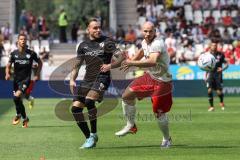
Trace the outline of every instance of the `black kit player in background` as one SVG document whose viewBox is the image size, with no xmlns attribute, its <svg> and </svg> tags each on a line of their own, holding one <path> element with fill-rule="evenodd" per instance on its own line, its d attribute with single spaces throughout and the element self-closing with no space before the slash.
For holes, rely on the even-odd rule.
<svg viewBox="0 0 240 160">
<path fill-rule="evenodd" d="M 218 43 L 219 43 L 217 39 L 213 39 L 210 45 L 210 49 L 209 51 L 216 59 L 216 64 L 213 70 L 208 72 L 207 71 L 206 80 L 206 86 L 208 89 L 208 95 L 209 101 L 210 107 L 209 105 L 208 111 L 214 111 L 213 94 L 213 90 L 215 90 L 217 94 L 220 99 L 220 105 L 222 110 L 226 109 L 225 108 L 224 101 L 224 95 L 222 91 L 223 84 L 222 73 L 222 72 L 228 68 L 228 66 L 227 62 L 223 53 L 218 51 L 217 50 Z"/>
<path fill-rule="evenodd" d="M 33 78 L 34 82 L 40 78 L 40 72 L 42 68 L 42 62 L 38 56 L 35 52 L 29 49 L 28 49 L 26 44 L 27 40 L 26 35 L 22 34 L 18 34 L 18 40 L 17 45 L 18 49 L 14 50 L 10 55 L 9 61 L 6 67 L 5 73 L 6 73 L 5 77 L 6 81 L 10 79 L 10 72 L 12 64 L 14 64 L 14 73 L 13 78 L 14 76 L 13 85 L 14 90 L 13 95 L 14 102 L 16 107 L 16 115 L 13 120 L 12 123 L 14 125 L 18 124 L 20 122 L 21 118 L 23 119 L 23 123 L 22 127 L 27 128 L 28 126 L 29 119 L 26 114 L 24 105 L 22 99 L 24 95 L 30 84 L 31 79 L 32 67 L 33 61 L 37 62 L 38 66 L 37 69 L 36 74 Z"/>
<path fill-rule="evenodd" d="M 91 19 L 88 23 L 87 28 L 88 38 L 80 44 L 77 50 L 77 56 L 76 61 L 71 72 L 70 85 L 70 89 L 73 95 L 74 95 L 72 107 L 72 112 L 77 124 L 83 133 L 86 139 L 85 143 L 79 148 L 84 149 L 95 147 L 98 140 L 97 131 L 97 109 L 95 105 L 95 101 L 101 102 L 103 98 L 104 91 L 109 87 L 111 80 L 110 71 L 104 72 L 100 72 L 101 68 L 104 64 L 110 64 L 113 55 L 118 55 L 118 53 L 122 53 L 116 47 L 115 43 L 111 39 L 101 35 L 101 26 L 100 22 L 96 19 Z M 76 86 L 76 82 L 75 81 L 78 75 L 79 70 L 84 61 L 86 66 L 86 72 L 83 80 L 80 84 L 80 86 Z M 87 108 L 90 122 L 90 130 L 88 124 L 82 115 L 84 106 Z M 120 66 L 120 62 L 122 61 L 123 57 L 119 56 L 120 58 L 110 66 L 113 68 Z"/>
</svg>

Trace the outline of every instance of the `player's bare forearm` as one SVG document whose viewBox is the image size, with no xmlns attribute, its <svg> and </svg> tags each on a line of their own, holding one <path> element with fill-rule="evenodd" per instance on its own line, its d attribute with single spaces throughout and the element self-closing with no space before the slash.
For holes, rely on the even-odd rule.
<svg viewBox="0 0 240 160">
<path fill-rule="evenodd" d="M 133 66 L 137 67 L 144 68 L 152 67 L 156 65 L 156 62 L 152 62 L 148 60 L 135 61 L 131 60 L 127 60 L 123 62 L 120 68 L 120 70 L 126 71 L 127 70 L 131 67 Z"/>
<path fill-rule="evenodd" d="M 74 63 L 73 70 L 72 68 L 70 79 L 70 90 L 73 95 L 74 95 L 74 89 L 76 86 L 76 82 L 75 81 L 78 75 L 79 70 L 83 61 L 84 60 L 81 60 L 77 59 Z"/>
<path fill-rule="evenodd" d="M 115 53 L 117 54 L 113 55 L 112 62 L 109 64 L 103 64 L 100 69 L 101 72 L 106 72 L 111 70 L 112 69 L 118 68 L 120 67 L 122 63 L 126 58 L 123 52 L 118 52 L 120 53 Z"/>
<path fill-rule="evenodd" d="M 10 73 L 11 67 L 11 63 L 9 63 L 6 65 L 5 72 L 5 79 L 8 80 L 10 79 Z"/>
<path fill-rule="evenodd" d="M 76 60 L 74 64 L 73 68 L 71 72 L 70 81 L 75 81 L 78 75 L 79 70 L 82 63 L 82 61 L 80 60 Z"/>
<path fill-rule="evenodd" d="M 151 53 L 147 59 L 141 60 L 127 60 L 122 63 L 120 70 L 126 71 L 127 70 L 132 66 L 138 67 L 142 68 L 153 67 L 157 65 L 157 60 L 160 54 L 161 53 L 157 53 L 158 52 L 154 53 Z"/>
<path fill-rule="evenodd" d="M 39 60 L 37 69 L 36 73 L 36 77 L 37 75 L 39 78 L 40 74 L 40 73 L 42 69 L 42 64 L 43 66 L 42 60 Z"/>
<path fill-rule="evenodd" d="M 111 63 L 111 69 L 117 68 L 121 66 L 121 64 L 125 59 L 126 58 L 122 56 L 120 57 L 116 60 Z"/>
<path fill-rule="evenodd" d="M 78 75 L 78 73 L 79 69 L 75 68 L 74 68 L 71 73 L 70 81 L 75 81 Z"/>
<path fill-rule="evenodd" d="M 147 60 L 135 61 L 137 60 L 132 60 L 128 62 L 129 64 L 129 66 L 133 66 L 143 68 L 147 67 L 151 67 L 156 66 L 156 61 Z"/>
<path fill-rule="evenodd" d="M 6 74 L 10 74 L 11 66 L 11 64 L 9 62 L 6 66 L 5 72 Z"/>
<path fill-rule="evenodd" d="M 126 63 L 128 66 L 143 67 L 141 68 L 150 67 L 156 66 L 158 57 L 159 57 L 159 53 L 151 53 L 147 59 L 141 60 L 127 60 Z"/>
<path fill-rule="evenodd" d="M 126 59 L 126 52 L 125 51 L 121 51 L 119 50 L 115 52 L 112 58 L 111 67 L 110 65 L 111 68 L 109 69 L 112 69 L 120 67 L 122 62 Z"/>
<path fill-rule="evenodd" d="M 115 61 L 109 64 L 103 64 L 100 69 L 101 72 L 107 72 L 111 70 L 112 69 L 119 68 L 120 67 L 123 60 L 121 61 L 116 61 L 118 62 Z"/>
</svg>

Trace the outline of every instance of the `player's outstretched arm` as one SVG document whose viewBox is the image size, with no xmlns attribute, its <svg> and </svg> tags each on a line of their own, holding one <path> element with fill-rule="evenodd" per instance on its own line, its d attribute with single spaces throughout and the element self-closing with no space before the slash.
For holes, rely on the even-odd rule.
<svg viewBox="0 0 240 160">
<path fill-rule="evenodd" d="M 123 51 L 119 51 L 115 54 L 114 54 L 112 59 L 113 59 L 111 64 L 103 64 L 101 67 L 101 72 L 106 72 L 110 70 L 111 69 L 117 68 L 121 67 L 121 66 L 127 58 L 127 56 L 125 52 Z M 143 58 L 144 54 L 142 49 L 138 50 L 132 59 L 133 60 L 139 60 Z"/>
<path fill-rule="evenodd" d="M 106 72 L 110 70 L 115 68 L 119 68 L 121 65 L 121 64 L 126 58 L 125 52 L 119 50 L 113 55 L 112 60 L 110 64 L 103 64 L 100 69 L 101 72 Z"/>
<path fill-rule="evenodd" d="M 151 53 L 147 59 L 141 60 L 128 60 L 124 61 L 120 69 L 126 71 L 129 67 L 133 66 L 143 68 L 152 67 L 156 65 L 157 63 L 158 58 L 160 54 L 161 53 Z"/>
</svg>

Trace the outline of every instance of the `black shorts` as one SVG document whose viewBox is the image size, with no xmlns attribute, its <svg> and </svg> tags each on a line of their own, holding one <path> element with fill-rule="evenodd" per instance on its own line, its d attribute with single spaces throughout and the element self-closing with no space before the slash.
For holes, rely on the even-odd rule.
<svg viewBox="0 0 240 160">
<path fill-rule="evenodd" d="M 22 81 L 15 81 L 13 82 L 13 86 L 15 93 L 18 89 L 19 90 L 23 93 L 25 93 L 30 84 L 30 80 L 24 80 Z"/>
<path fill-rule="evenodd" d="M 83 103 L 85 103 L 85 98 L 90 90 L 93 90 L 99 93 L 99 97 L 98 101 L 101 102 L 103 98 L 104 93 L 108 88 L 110 84 L 111 80 L 110 76 L 106 75 L 102 75 L 98 77 L 96 81 L 92 82 L 84 81 L 81 82 L 77 89 L 77 95 L 73 97 L 73 101 L 79 101 Z"/>
<path fill-rule="evenodd" d="M 207 88 L 211 88 L 215 90 L 221 90 L 223 87 L 222 75 L 220 74 L 215 74 L 213 75 L 209 75 L 206 80 L 206 86 Z"/>
</svg>

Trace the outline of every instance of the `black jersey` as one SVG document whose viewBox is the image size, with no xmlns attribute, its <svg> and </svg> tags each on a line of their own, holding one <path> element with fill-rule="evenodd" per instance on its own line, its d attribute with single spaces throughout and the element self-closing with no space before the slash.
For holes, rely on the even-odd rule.
<svg viewBox="0 0 240 160">
<path fill-rule="evenodd" d="M 27 80 L 26 81 L 31 79 L 32 66 L 33 62 L 34 61 L 38 63 L 40 60 L 40 59 L 36 53 L 29 49 L 26 49 L 24 53 L 22 54 L 21 52 L 20 54 L 18 50 L 13 51 L 10 55 L 9 62 L 9 63 L 14 64 L 14 81 L 19 82 L 25 80 Z"/>
<path fill-rule="evenodd" d="M 222 72 L 217 72 L 217 70 L 220 66 L 222 69 L 222 65 L 225 63 L 226 63 L 225 57 L 223 53 L 219 52 L 217 52 L 212 55 L 214 56 L 216 60 L 216 64 L 214 68 L 210 73 L 211 74 L 222 74 Z"/>
<path fill-rule="evenodd" d="M 223 63 L 226 63 L 225 56 L 220 52 L 216 52 L 212 54 L 214 55 L 212 56 L 214 56 L 216 60 L 216 64 L 213 70 L 209 72 L 208 72 L 207 76 L 206 83 L 207 88 L 211 88 L 216 90 L 217 89 L 222 89 L 223 84 L 221 83 L 223 82 L 222 79 L 222 72 L 217 72 L 217 70 L 220 66 L 222 68 Z"/>
<path fill-rule="evenodd" d="M 110 71 L 104 73 L 100 72 L 100 68 L 102 64 L 107 64 L 111 63 L 111 59 L 114 53 L 117 50 L 114 42 L 110 39 L 107 37 L 103 36 L 98 39 L 94 40 L 92 40 L 88 39 L 81 43 L 78 48 L 77 53 L 77 57 L 84 60 L 86 65 L 86 73 L 84 79 L 84 80 L 88 81 L 92 81 L 96 80 L 96 78 L 102 75 L 110 76 Z"/>
</svg>

